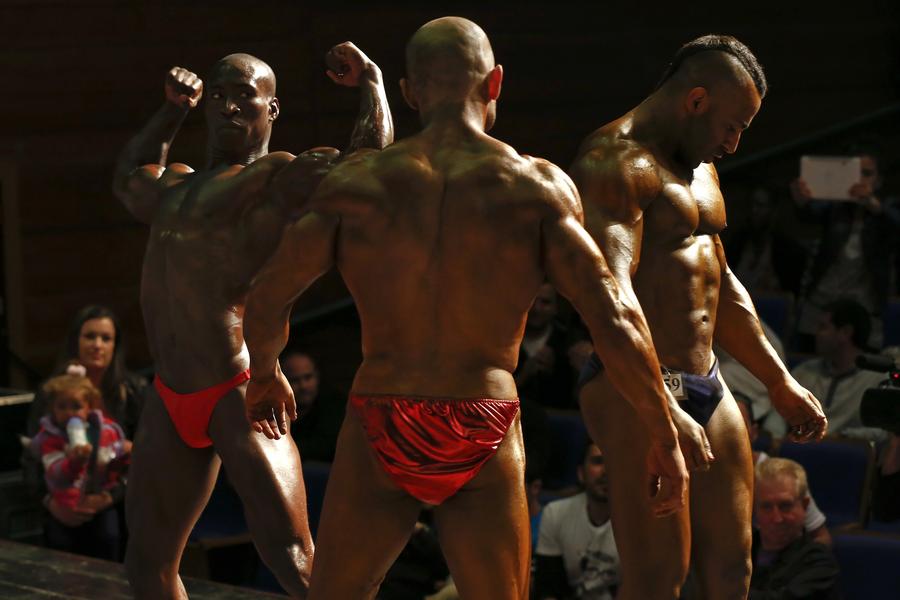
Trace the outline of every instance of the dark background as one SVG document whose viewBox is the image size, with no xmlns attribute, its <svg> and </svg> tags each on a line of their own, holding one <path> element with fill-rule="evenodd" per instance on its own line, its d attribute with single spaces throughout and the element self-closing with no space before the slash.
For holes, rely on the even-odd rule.
<svg viewBox="0 0 900 600">
<path fill-rule="evenodd" d="M 318 145 L 342 146 L 348 138 L 357 105 L 357 92 L 334 86 L 324 75 L 323 56 L 332 44 L 351 39 L 382 67 L 400 138 L 416 130 L 416 115 L 402 103 L 397 82 L 403 73 L 403 47 L 411 33 L 428 19 L 448 14 L 470 17 L 485 28 L 506 74 L 494 134 L 524 153 L 543 156 L 567 168 L 583 136 L 637 104 L 650 90 L 679 45 L 705 33 L 729 33 L 747 43 L 767 70 L 771 91 L 736 155 L 721 162 L 731 224 L 741 218 L 744 189 L 757 179 L 783 185 L 796 173 L 798 150 L 833 151 L 861 132 L 877 132 L 886 144 L 888 176 L 897 171 L 899 113 L 866 120 L 874 111 L 897 105 L 900 88 L 900 40 L 896 2 L 882 0 L 737 3 L 611 2 L 400 2 L 344 3 L 199 1 L 1 0 L 0 9 L 0 182 L 2 191 L 4 308 L 12 350 L 41 373 L 49 369 L 73 312 L 90 301 L 108 304 L 123 317 L 134 367 L 149 365 L 138 303 L 139 276 L 146 230 L 130 218 L 110 193 L 110 180 L 116 153 L 162 102 L 164 74 L 175 64 L 203 74 L 212 62 L 229 52 L 249 52 L 270 63 L 277 74 L 282 111 L 269 148 L 297 152 Z M 299 327 L 303 345 L 319 349 L 324 371 L 341 379 L 359 357 L 354 316 L 345 314 L 328 326 Z M 170 159 L 202 167 L 204 134 L 201 114 L 196 110 L 177 137 Z M 297 308 L 302 312 L 346 295 L 332 273 Z M 864 124 L 820 139 L 808 138 L 858 117 Z"/>
</svg>

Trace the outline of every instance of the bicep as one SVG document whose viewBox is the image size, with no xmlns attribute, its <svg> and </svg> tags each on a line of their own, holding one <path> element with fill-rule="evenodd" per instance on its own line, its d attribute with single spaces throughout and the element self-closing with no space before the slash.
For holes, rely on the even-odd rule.
<svg viewBox="0 0 900 600">
<path fill-rule="evenodd" d="M 181 164 L 172 164 L 168 168 L 158 164 L 148 164 L 134 169 L 114 185 L 114 191 L 129 212 L 138 220 L 147 224 L 152 222 L 159 204 L 163 192 L 169 187 L 183 180 L 184 176 L 192 172 L 191 168 Z"/>
</svg>

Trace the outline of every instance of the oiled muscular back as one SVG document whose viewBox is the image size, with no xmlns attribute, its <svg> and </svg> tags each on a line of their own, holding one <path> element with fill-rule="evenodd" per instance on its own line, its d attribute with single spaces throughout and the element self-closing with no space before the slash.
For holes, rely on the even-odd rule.
<svg viewBox="0 0 900 600">
<path fill-rule="evenodd" d="M 343 175 L 356 178 L 355 192 L 335 199 L 332 209 L 339 213 L 338 266 L 359 306 L 363 328 L 364 359 L 354 389 L 366 392 L 404 392 L 430 395 L 510 397 L 516 395 L 512 377 L 526 312 L 543 277 L 540 261 L 540 223 L 548 208 L 546 200 L 554 183 L 545 177 L 546 163 L 519 156 L 512 149 L 482 134 L 431 139 L 423 134 L 393 146 L 350 167 Z"/>
</svg>

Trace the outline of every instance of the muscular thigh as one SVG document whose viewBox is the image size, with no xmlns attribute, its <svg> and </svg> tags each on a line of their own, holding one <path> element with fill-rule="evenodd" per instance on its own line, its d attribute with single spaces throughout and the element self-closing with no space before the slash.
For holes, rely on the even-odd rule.
<svg viewBox="0 0 900 600">
<path fill-rule="evenodd" d="M 705 428 L 716 460 L 708 471 L 693 473 L 691 483 L 691 522 L 694 538 L 694 562 L 720 558 L 735 559 L 749 551 L 750 537 L 750 524 L 753 488 L 753 467 L 748 435 L 742 416 L 730 392 L 725 386 L 725 395 Z"/>
<path fill-rule="evenodd" d="M 215 408 L 211 417 L 208 432 L 232 482 L 241 496 L 246 508 L 250 508 L 250 504 L 261 506 L 261 514 L 269 514 L 276 518 L 284 518 L 285 502 L 291 506 L 290 512 L 302 511 L 291 518 L 306 518 L 305 491 L 299 454 L 292 437 L 287 435 L 278 440 L 271 440 L 253 431 L 245 416 L 243 392 L 246 386 L 239 386 L 223 396 Z"/>
<path fill-rule="evenodd" d="M 479 473 L 456 493 L 435 509 L 435 519 L 442 548 L 456 586 L 463 598 L 499 600 L 524 598 L 527 590 L 530 549 L 529 523 L 524 478 L 524 452 L 519 421 L 517 416 L 494 456 L 489 459 Z"/>
<path fill-rule="evenodd" d="M 148 392 L 134 443 L 127 490 L 126 511 L 132 536 L 163 534 L 169 538 L 185 537 L 208 499 L 218 472 L 219 462 L 212 448 L 197 449 L 188 447 L 179 437 L 161 399 L 152 387 Z"/>
<path fill-rule="evenodd" d="M 381 580 L 408 540 L 422 505 L 392 483 L 376 460 L 356 415 L 348 410 L 338 440 L 335 457 L 329 478 L 318 534 L 309 599 L 334 598 L 373 598 Z"/>
<path fill-rule="evenodd" d="M 686 569 L 690 536 L 687 509 L 669 517 L 659 518 L 652 515 L 650 499 L 650 482 L 646 464 L 650 441 L 645 426 L 632 406 L 602 374 L 585 386 L 580 397 L 581 409 L 591 438 L 603 452 L 609 480 L 611 510 L 614 530 L 629 533 L 617 537 L 617 545 L 621 556 L 624 577 L 643 577 L 644 567 L 662 564 L 673 565 L 675 569 Z"/>
</svg>

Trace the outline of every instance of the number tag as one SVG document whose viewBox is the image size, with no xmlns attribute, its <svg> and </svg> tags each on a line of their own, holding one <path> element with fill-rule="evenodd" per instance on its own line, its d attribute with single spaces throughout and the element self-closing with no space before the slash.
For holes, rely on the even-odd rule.
<svg viewBox="0 0 900 600">
<path fill-rule="evenodd" d="M 678 372 L 667 372 L 663 374 L 663 379 L 666 386 L 676 400 L 681 400 L 686 398 L 686 394 L 683 385 L 682 374 Z"/>
</svg>

